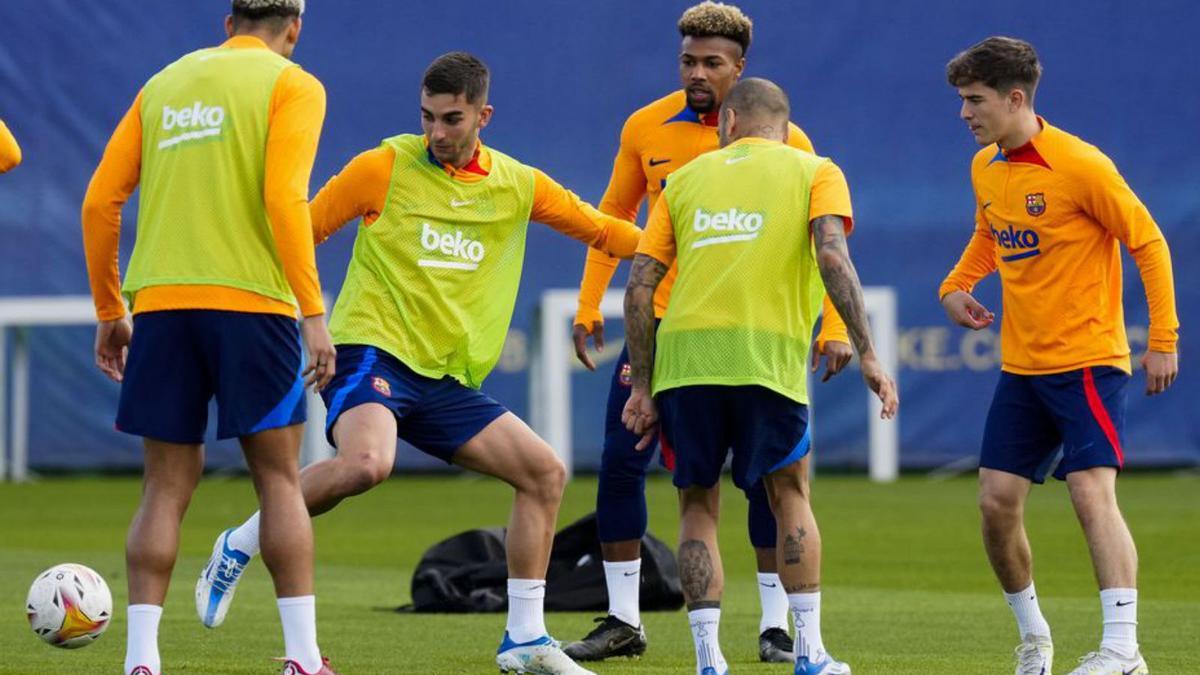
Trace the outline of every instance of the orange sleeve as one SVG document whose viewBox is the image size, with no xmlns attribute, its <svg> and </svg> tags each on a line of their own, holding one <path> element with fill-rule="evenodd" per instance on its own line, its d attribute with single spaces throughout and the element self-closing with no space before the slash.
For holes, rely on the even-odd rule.
<svg viewBox="0 0 1200 675">
<path fill-rule="evenodd" d="M 139 183 L 142 146 L 142 130 L 140 112 L 142 98 L 140 92 L 118 124 L 90 181 L 83 202 L 81 216 L 84 248 L 89 280 L 98 319 L 104 321 L 119 319 L 127 312 L 120 291 L 120 277 L 118 260 L 122 207 Z"/>
<path fill-rule="evenodd" d="M 789 130 L 787 141 L 787 145 L 806 151 L 810 153 L 815 153 L 812 142 L 803 130 L 793 123 L 788 122 Z"/>
<path fill-rule="evenodd" d="M 674 263 L 676 256 L 676 240 L 666 193 L 664 192 L 657 201 L 648 218 L 647 225 L 636 253 L 646 255 L 654 258 L 668 267 Z"/>
<path fill-rule="evenodd" d="M 305 317 L 323 314 L 325 310 L 316 266 L 312 227 L 308 205 L 309 184 L 326 108 L 326 96 L 323 86 L 315 77 L 297 67 L 289 67 L 282 72 L 275 85 L 269 107 L 268 131 L 265 154 L 264 201 L 285 275 Z"/>
<path fill-rule="evenodd" d="M 395 150 L 382 146 L 362 153 L 355 157 L 323 186 L 310 205 L 314 241 L 320 245 L 345 224 L 361 216 L 367 226 L 378 218 L 385 205 L 395 162 Z"/>
<path fill-rule="evenodd" d="M 983 208 L 977 199 L 974 231 L 958 262 L 940 285 L 938 293 L 939 300 L 952 292 L 958 291 L 971 292 L 979 281 L 997 269 L 993 235 L 983 213 Z"/>
<path fill-rule="evenodd" d="M 550 226 L 562 233 L 608 254 L 622 258 L 631 258 L 640 240 L 641 232 L 633 223 L 602 213 L 559 184 L 539 170 L 534 169 L 535 184 L 534 199 L 530 219 Z"/>
<path fill-rule="evenodd" d="M 599 205 L 599 211 L 630 222 L 636 221 L 637 213 L 646 194 L 646 179 L 637 146 L 639 130 L 634 118 L 630 118 L 625 124 L 621 133 L 619 149 L 614 161 L 609 183 Z"/>
<path fill-rule="evenodd" d="M 850 340 L 847 326 L 837 311 L 827 293 L 823 299 L 821 327 L 816 339 L 818 350 L 822 347 L 825 342 L 832 341 L 837 341 L 849 344 Z"/>
<path fill-rule="evenodd" d="M 636 146 L 637 127 L 632 118 L 623 126 L 618 152 L 614 160 L 610 180 L 599 206 L 600 212 L 631 222 L 635 222 L 640 205 L 646 194 L 646 178 Z M 597 322 L 604 322 L 599 306 L 620 261 L 595 248 L 589 248 L 582 277 L 577 312 L 574 323 L 589 326 Z"/>
<path fill-rule="evenodd" d="M 1076 193 L 1082 209 L 1108 230 L 1129 249 L 1141 275 L 1149 309 L 1149 321 L 1148 348 L 1154 351 L 1174 353 L 1177 347 L 1179 322 L 1177 315 L 1170 252 L 1165 238 L 1149 212 L 1127 183 L 1109 158 L 1100 155 L 1096 160 L 1083 165 L 1088 168 L 1085 174 L 1076 176 Z"/>
<path fill-rule="evenodd" d="M 844 220 L 847 236 L 853 229 L 853 215 L 848 185 L 841 169 L 831 161 L 826 160 L 817 168 L 811 188 L 809 216 L 810 220 L 827 215 L 841 216 Z"/>
<path fill-rule="evenodd" d="M 0 173 L 8 172 L 20 164 L 22 157 L 21 149 L 13 135 L 1 119 L 0 121 Z"/>
</svg>

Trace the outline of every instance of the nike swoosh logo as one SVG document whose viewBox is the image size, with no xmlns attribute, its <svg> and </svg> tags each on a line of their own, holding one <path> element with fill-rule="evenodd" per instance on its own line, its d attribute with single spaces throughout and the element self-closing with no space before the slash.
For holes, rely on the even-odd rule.
<svg viewBox="0 0 1200 675">
<path fill-rule="evenodd" d="M 658 159 L 650 158 L 648 161 L 648 166 L 652 167 L 671 162 L 671 158 L 663 159 Z"/>
<path fill-rule="evenodd" d="M 636 636 L 629 636 L 624 638 L 610 638 L 608 645 L 608 651 L 615 651 L 626 646 L 631 643 L 636 639 Z"/>
<path fill-rule="evenodd" d="M 625 572 L 622 574 L 626 577 L 635 576 L 639 574 L 639 572 L 634 571 L 636 572 Z"/>
<path fill-rule="evenodd" d="M 1134 604 L 1137 601 L 1130 601 L 1124 602 L 1118 601 L 1114 604 L 1118 607 L 1122 607 Z"/>
<path fill-rule="evenodd" d="M 748 156 L 742 156 L 744 157 L 739 157 L 727 159 L 724 163 L 728 165 L 736 163 L 751 158 Z"/>
<path fill-rule="evenodd" d="M 766 588 L 773 588 L 777 587 L 778 584 L 774 583 L 767 584 L 765 583 L 761 583 L 760 581 L 760 585 Z"/>
<path fill-rule="evenodd" d="M 469 205 L 475 203 L 475 200 L 463 200 L 451 199 L 450 205 L 455 208 Z"/>
</svg>

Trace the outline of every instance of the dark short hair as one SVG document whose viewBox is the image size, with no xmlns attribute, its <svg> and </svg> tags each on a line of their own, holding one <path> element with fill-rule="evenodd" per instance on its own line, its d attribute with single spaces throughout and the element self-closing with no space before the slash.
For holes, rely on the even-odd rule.
<svg viewBox="0 0 1200 675">
<path fill-rule="evenodd" d="M 434 60 L 425 71 L 422 82 L 422 87 L 427 94 L 438 94 L 463 95 L 469 104 L 486 102 L 489 86 L 490 76 L 488 68 L 480 59 L 466 52 L 457 51 L 445 54 Z"/>
<path fill-rule="evenodd" d="M 743 57 L 748 50 L 752 37 L 752 22 L 737 6 L 706 0 L 686 10 L 679 19 L 677 26 L 682 37 L 721 37 L 732 41 L 740 45 Z"/>
<path fill-rule="evenodd" d="M 790 104 L 787 94 L 777 85 L 769 80 L 761 78 L 745 78 L 738 82 L 728 93 L 723 103 L 723 109 L 733 109 L 741 115 L 763 119 L 778 119 L 787 120 L 790 115 Z"/>
<path fill-rule="evenodd" d="M 231 0 L 231 12 L 234 31 L 252 30 L 261 28 L 273 33 L 281 33 L 291 22 L 302 14 L 304 6 L 303 0 Z"/>
<path fill-rule="evenodd" d="M 1011 37 L 992 36 L 959 53 L 947 64 L 946 71 L 949 84 L 955 87 L 963 87 L 978 82 L 1005 94 L 1015 88 L 1021 88 L 1032 102 L 1042 72 L 1042 68 L 1035 50 L 1029 42 Z"/>
</svg>

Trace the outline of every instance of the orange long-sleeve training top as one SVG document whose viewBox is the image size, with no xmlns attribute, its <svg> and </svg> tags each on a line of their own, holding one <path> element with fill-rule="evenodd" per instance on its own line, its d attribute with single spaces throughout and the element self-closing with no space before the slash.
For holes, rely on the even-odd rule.
<svg viewBox="0 0 1200 675">
<path fill-rule="evenodd" d="M 717 112 L 700 115 L 687 107 L 685 91 L 677 90 L 634 112 L 627 120 L 623 128 L 609 183 L 599 206 L 602 212 L 634 222 L 642 201 L 647 200 L 647 213 L 652 212 L 670 174 L 701 154 L 718 149 Z M 619 261 L 592 248 L 588 253 L 580 289 L 578 308 L 574 323 L 587 326 L 604 321 L 599 307 Z M 824 303 L 820 341 L 833 339 L 848 342 L 848 330 L 827 296 Z M 662 318 L 677 274 L 677 266 L 672 265 L 655 294 L 655 316 Z M 810 152 L 814 151 L 811 141 L 797 125 L 790 123 L 787 144 Z"/>
<path fill-rule="evenodd" d="M 325 313 L 317 272 L 308 201 L 309 183 L 327 103 L 324 88 L 314 76 L 295 66 L 284 69 L 275 84 L 270 101 L 263 195 L 285 276 L 305 317 Z M 142 155 L 141 92 L 115 129 L 88 187 L 82 210 L 83 235 L 90 283 L 99 320 L 113 320 L 125 315 L 125 306 L 121 295 L 118 257 L 122 207 L 139 183 Z M 164 285 L 141 289 L 134 300 L 133 313 L 167 310 L 208 309 L 295 316 L 296 308 L 287 303 L 246 290 L 214 285 Z M 252 36 L 234 36 L 220 46 L 231 49 L 267 49 L 266 43 Z"/>
<path fill-rule="evenodd" d="M 22 157 L 21 149 L 12 133 L 1 119 L 0 121 L 0 173 L 8 172 L 20 164 Z"/>
<path fill-rule="evenodd" d="M 1026 146 L 1002 153 L 994 144 L 976 153 L 970 169 L 977 203 L 975 231 L 957 264 L 939 288 L 939 298 L 958 290 L 969 292 L 983 278 L 998 269 L 1002 284 L 1001 369 L 1018 374 L 1048 374 L 1104 364 L 1131 371 L 1130 350 L 1126 336 L 1122 297 L 1122 269 L 1119 244 L 1126 245 L 1140 271 L 1149 305 L 1149 350 L 1175 352 L 1178 327 L 1170 255 L 1166 241 L 1152 217 L 1107 156 L 1095 147 L 1039 118 L 1042 128 Z"/>
<path fill-rule="evenodd" d="M 386 202 L 395 163 L 395 152 L 391 147 L 383 146 L 363 152 L 355 157 L 323 186 L 311 203 L 313 238 L 319 245 L 346 223 L 361 217 L 364 227 L 369 227 L 379 216 Z M 631 223 L 602 213 L 537 169 L 533 169 L 535 184 L 530 220 L 540 222 L 593 247 L 623 258 L 631 258 L 640 240 L 641 230 Z M 489 173 L 492 163 L 490 150 L 480 143 L 471 161 L 461 169 L 438 163 L 452 178 L 466 182 L 482 180 Z"/>
</svg>

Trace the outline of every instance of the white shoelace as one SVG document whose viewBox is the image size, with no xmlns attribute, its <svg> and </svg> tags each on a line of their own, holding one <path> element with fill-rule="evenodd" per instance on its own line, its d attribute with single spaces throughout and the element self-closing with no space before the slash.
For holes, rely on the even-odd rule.
<svg viewBox="0 0 1200 675">
<path fill-rule="evenodd" d="M 223 592 L 236 582 L 240 573 L 244 568 L 244 564 L 229 556 L 222 556 L 213 579 L 212 584 Z"/>
</svg>

